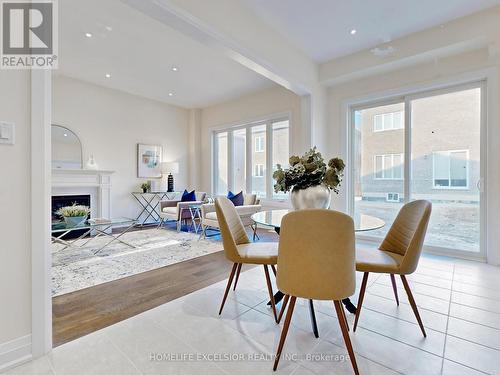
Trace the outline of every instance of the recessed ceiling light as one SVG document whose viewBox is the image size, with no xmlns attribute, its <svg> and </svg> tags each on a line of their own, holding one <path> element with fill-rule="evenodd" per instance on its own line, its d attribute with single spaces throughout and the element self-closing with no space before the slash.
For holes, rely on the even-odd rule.
<svg viewBox="0 0 500 375">
<path fill-rule="evenodd" d="M 111 74 L 107 73 L 105 75 L 106 78 L 111 78 Z"/>
<path fill-rule="evenodd" d="M 92 36 L 93 35 L 89 32 L 86 32 L 85 35 L 87 38 L 91 38 Z"/>
<path fill-rule="evenodd" d="M 66 133 L 63 134 L 65 138 L 66 137 L 69 135 Z"/>
<path fill-rule="evenodd" d="M 172 97 L 174 95 L 171 91 L 169 94 L 168 92 L 168 96 Z"/>
<path fill-rule="evenodd" d="M 355 29 L 351 29 L 350 32 L 351 35 L 355 35 L 357 32 L 357 30 Z"/>
<path fill-rule="evenodd" d="M 171 69 L 172 71 L 176 72 L 180 69 L 176 66 L 173 66 Z"/>
</svg>

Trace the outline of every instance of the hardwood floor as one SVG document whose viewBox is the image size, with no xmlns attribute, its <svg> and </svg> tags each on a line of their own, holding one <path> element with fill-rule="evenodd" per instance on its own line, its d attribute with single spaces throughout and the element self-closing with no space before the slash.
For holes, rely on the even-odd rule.
<svg viewBox="0 0 500 375">
<path fill-rule="evenodd" d="M 55 297 L 52 299 L 53 321 L 53 346 L 55 347 L 126 319 L 227 278 L 233 264 L 226 259 L 222 251 L 164 267 Z M 272 242 L 279 240 L 277 234 L 271 230 L 258 228 L 259 241 Z M 210 240 L 221 241 L 220 234 L 210 233 Z M 243 271 L 248 270 L 254 266 L 246 265 Z M 147 230 L 151 228 L 145 227 L 135 230 Z M 175 230 L 175 226 L 171 226 L 171 230 Z"/>
<path fill-rule="evenodd" d="M 227 278 L 232 266 L 222 251 L 121 279 L 59 296 L 53 298 L 53 343 L 55 347 L 138 314 Z"/>
</svg>

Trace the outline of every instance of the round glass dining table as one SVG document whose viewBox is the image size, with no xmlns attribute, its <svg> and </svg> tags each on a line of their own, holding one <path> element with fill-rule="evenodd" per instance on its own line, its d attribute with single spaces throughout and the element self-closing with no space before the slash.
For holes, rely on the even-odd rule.
<svg viewBox="0 0 500 375">
<path fill-rule="evenodd" d="M 274 229 L 279 235 L 280 231 L 282 218 L 293 210 L 271 210 L 261 211 L 252 215 L 251 217 L 254 222 L 261 225 L 274 228 Z M 362 214 L 355 214 L 353 217 L 355 232 L 361 232 L 374 230 L 382 228 L 385 224 L 383 220 L 374 216 Z M 313 301 L 309 299 L 309 305 L 312 329 L 315 337 L 319 338 L 319 333 L 314 308 Z M 347 298 L 342 301 L 351 313 L 355 313 L 356 307 L 351 303 L 350 299 Z M 275 303 L 277 304 L 285 295 L 279 290 L 274 296 Z"/>
<path fill-rule="evenodd" d="M 285 209 L 286 210 L 271 210 L 261 211 L 256 213 L 251 216 L 252 220 L 258 224 L 274 228 L 278 233 L 281 226 L 282 217 L 293 211 Z M 362 214 L 356 214 L 353 216 L 354 224 L 354 228 L 356 232 L 361 232 L 374 230 L 382 228 L 385 224 L 383 220 L 374 216 Z"/>
</svg>

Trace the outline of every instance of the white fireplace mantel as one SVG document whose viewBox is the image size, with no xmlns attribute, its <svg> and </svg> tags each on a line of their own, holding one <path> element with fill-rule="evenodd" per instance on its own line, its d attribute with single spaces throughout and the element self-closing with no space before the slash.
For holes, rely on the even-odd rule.
<svg viewBox="0 0 500 375">
<path fill-rule="evenodd" d="M 91 217 L 111 218 L 111 176 L 115 171 L 101 170 L 92 170 L 58 169 L 52 169 L 52 196 L 69 195 L 90 195 L 91 199 Z"/>
</svg>

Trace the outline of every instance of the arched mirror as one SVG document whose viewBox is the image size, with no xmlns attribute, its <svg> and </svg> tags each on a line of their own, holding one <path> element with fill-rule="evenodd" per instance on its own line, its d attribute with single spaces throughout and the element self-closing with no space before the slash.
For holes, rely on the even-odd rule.
<svg viewBox="0 0 500 375">
<path fill-rule="evenodd" d="M 65 127 L 53 124 L 51 136 L 52 142 L 52 169 L 82 169 L 82 146 L 80 140 L 76 134 L 67 128 Z"/>
</svg>

